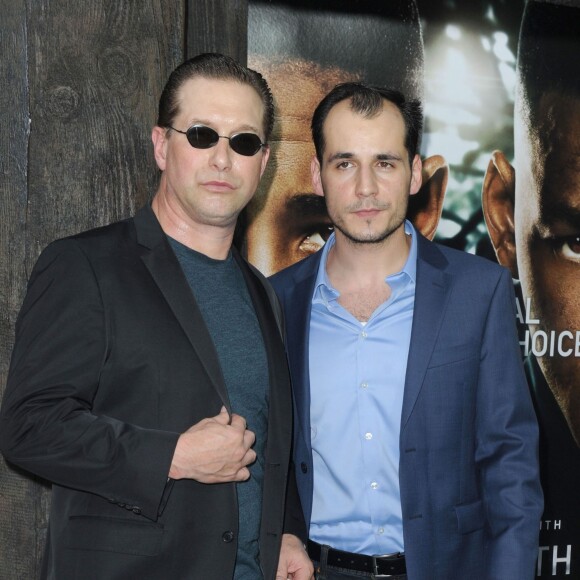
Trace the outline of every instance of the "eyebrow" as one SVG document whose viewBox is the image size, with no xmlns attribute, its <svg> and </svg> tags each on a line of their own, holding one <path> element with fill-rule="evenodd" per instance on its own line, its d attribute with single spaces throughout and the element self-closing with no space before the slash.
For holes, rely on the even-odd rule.
<svg viewBox="0 0 580 580">
<path fill-rule="evenodd" d="M 580 208 L 574 207 L 566 203 L 547 201 L 541 205 L 542 219 L 541 221 L 548 225 L 552 225 L 554 222 L 559 221 L 563 222 L 575 228 L 580 228 Z"/>
<path fill-rule="evenodd" d="M 327 216 L 327 211 L 325 199 L 324 197 L 311 193 L 296 193 L 285 202 L 286 210 L 298 217 L 323 217 Z"/>
<path fill-rule="evenodd" d="M 400 156 L 393 153 L 380 153 L 374 156 L 374 160 L 385 161 L 401 161 L 402 159 Z M 327 162 L 330 163 L 336 160 L 348 159 L 352 159 L 356 155 L 349 152 L 339 152 L 334 154 L 328 158 Z"/>
<path fill-rule="evenodd" d="M 235 134 L 242 132 L 252 131 L 259 135 L 260 130 L 254 126 L 250 124 L 242 124 L 235 129 L 232 133 Z M 199 119 L 194 119 L 189 122 L 188 129 L 196 125 L 203 125 L 211 128 L 215 130 L 214 125 L 211 121 L 207 120 Z"/>
</svg>

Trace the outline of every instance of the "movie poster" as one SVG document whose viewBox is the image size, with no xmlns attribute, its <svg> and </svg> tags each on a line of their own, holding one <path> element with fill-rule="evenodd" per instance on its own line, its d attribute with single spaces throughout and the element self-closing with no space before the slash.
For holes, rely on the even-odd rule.
<svg viewBox="0 0 580 580">
<path fill-rule="evenodd" d="M 541 522 L 537 577 L 580 578 L 580 70 L 580 4 L 578 0 L 449 2 L 443 0 L 341 1 L 249 1 L 248 63 L 267 77 L 276 99 L 278 117 L 272 141 L 272 160 L 249 212 L 245 244 L 249 259 L 268 276 L 322 248 L 331 230 L 322 199 L 312 194 L 309 163 L 314 153 L 309 126 L 314 106 L 338 82 L 353 80 L 393 87 L 424 102 L 426 122 L 421 152 L 424 160 L 423 188 L 410 208 L 409 217 L 423 234 L 442 243 L 498 261 L 512 272 L 517 296 L 517 316 L 525 365 L 541 431 L 541 466 L 546 509 Z"/>
</svg>

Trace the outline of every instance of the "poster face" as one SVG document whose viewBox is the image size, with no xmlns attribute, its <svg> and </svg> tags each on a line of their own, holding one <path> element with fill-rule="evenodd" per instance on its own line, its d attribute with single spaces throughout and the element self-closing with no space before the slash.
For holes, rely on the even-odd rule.
<svg viewBox="0 0 580 580">
<path fill-rule="evenodd" d="M 496 260 L 511 271 L 515 286 L 522 352 L 541 431 L 541 468 L 546 510 L 541 522 L 537 577 L 580 577 L 580 70 L 580 5 L 577 0 L 556 0 L 535 2 L 491 0 L 474 3 L 452 3 L 444 1 L 322 2 L 249 1 L 249 65 L 263 73 L 272 87 L 279 115 L 272 142 L 273 160 L 250 210 L 246 240 L 248 258 L 269 275 L 321 249 L 331 230 L 323 199 L 313 194 L 309 164 L 314 153 L 309 126 L 314 107 L 336 83 L 353 80 L 396 88 L 424 102 L 425 126 L 421 150 L 425 166 L 424 185 L 409 216 L 421 233 L 442 243 Z"/>
</svg>

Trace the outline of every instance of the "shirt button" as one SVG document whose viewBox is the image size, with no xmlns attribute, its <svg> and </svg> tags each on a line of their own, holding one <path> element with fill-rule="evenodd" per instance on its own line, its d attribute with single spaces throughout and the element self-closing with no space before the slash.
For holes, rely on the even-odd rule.
<svg viewBox="0 0 580 580">
<path fill-rule="evenodd" d="M 378 487 L 378 483 L 376 482 L 372 482 L 371 485 L 370 485 L 373 490 L 376 490 Z"/>
<path fill-rule="evenodd" d="M 362 382 L 364 383 L 361 383 L 360 387 L 363 389 L 367 389 L 368 385 L 366 382 Z"/>
<path fill-rule="evenodd" d="M 362 331 L 361 333 L 361 337 L 364 338 L 368 337 L 367 336 L 367 335 L 366 331 Z"/>
<path fill-rule="evenodd" d="M 223 533 L 222 538 L 223 542 L 227 543 L 231 543 L 233 541 L 234 537 L 234 533 L 231 531 L 227 531 Z"/>
<path fill-rule="evenodd" d="M 382 527 L 378 529 L 378 534 L 382 535 L 384 532 L 384 527 L 383 529 Z"/>
<path fill-rule="evenodd" d="M 372 433 L 368 432 L 366 433 L 365 434 L 365 439 L 367 440 L 371 440 L 373 436 Z"/>
</svg>

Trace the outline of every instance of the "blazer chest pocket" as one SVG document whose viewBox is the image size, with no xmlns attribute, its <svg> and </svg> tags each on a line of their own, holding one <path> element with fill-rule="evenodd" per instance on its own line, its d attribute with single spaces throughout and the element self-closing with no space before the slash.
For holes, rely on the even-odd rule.
<svg viewBox="0 0 580 580">
<path fill-rule="evenodd" d="M 434 351 L 429 362 L 428 368 L 433 369 L 442 366 L 464 362 L 468 366 L 468 360 L 477 357 L 476 349 L 471 344 L 465 344 L 454 347 L 449 347 L 437 349 Z"/>
<path fill-rule="evenodd" d="M 71 549 L 111 552 L 142 556 L 155 556 L 159 554 L 161 548 L 164 530 L 162 526 L 154 523 L 132 521 L 120 518 L 101 516 L 72 516 L 68 522 L 65 533 L 65 547 Z"/>
<path fill-rule="evenodd" d="M 471 503 L 455 506 L 455 510 L 457 519 L 459 533 L 466 534 L 476 531 L 483 528 L 485 520 L 484 514 L 483 501 L 479 500 Z"/>
</svg>

